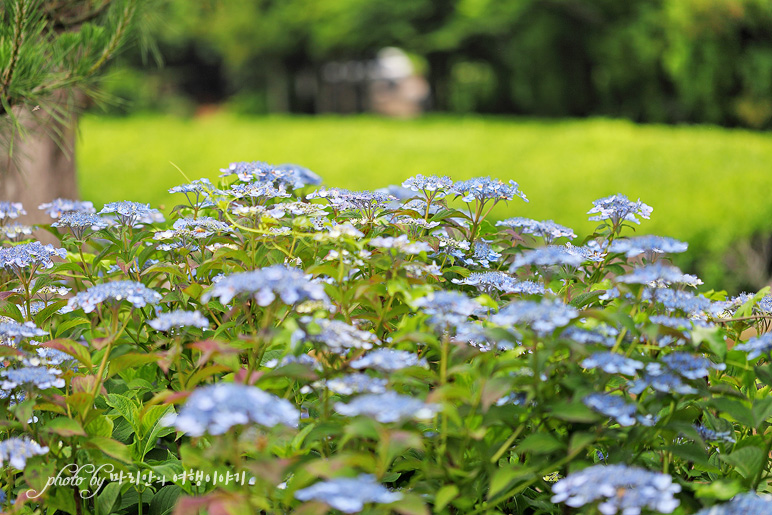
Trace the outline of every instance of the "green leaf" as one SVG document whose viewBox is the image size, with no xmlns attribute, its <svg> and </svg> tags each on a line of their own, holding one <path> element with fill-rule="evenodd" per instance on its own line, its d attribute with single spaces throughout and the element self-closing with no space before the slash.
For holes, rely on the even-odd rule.
<svg viewBox="0 0 772 515">
<path fill-rule="evenodd" d="M 746 490 L 742 483 L 737 479 L 719 479 L 706 484 L 694 483 L 690 484 L 699 498 L 711 498 L 719 500 L 729 500 L 737 494 Z"/>
<path fill-rule="evenodd" d="M 458 496 L 459 490 L 456 485 L 446 485 L 439 490 L 435 496 L 434 509 L 435 512 L 443 510 L 448 503 Z"/>
<path fill-rule="evenodd" d="M 141 434 L 143 435 L 138 445 L 139 455 L 139 459 L 143 460 L 146 454 L 155 447 L 157 438 L 170 434 L 176 430 L 172 427 L 168 427 L 161 424 L 161 419 L 164 415 L 175 412 L 171 405 L 159 405 L 151 407 L 145 411 L 141 419 Z"/>
<path fill-rule="evenodd" d="M 154 496 L 150 504 L 148 515 L 165 515 L 171 512 L 175 505 L 177 500 L 182 493 L 182 489 L 176 485 L 168 485 L 161 488 Z"/>
<path fill-rule="evenodd" d="M 90 354 L 87 347 L 69 339 L 55 339 L 55 340 L 44 342 L 40 346 L 51 348 L 65 353 L 74 358 L 89 369 L 93 367 Z"/>
<path fill-rule="evenodd" d="M 69 330 L 82 325 L 90 326 L 92 324 L 88 319 L 80 317 L 75 317 L 60 323 L 56 325 L 55 337 L 58 338 L 64 333 Z"/>
<path fill-rule="evenodd" d="M 711 400 L 711 404 L 721 412 L 728 414 L 738 422 L 749 427 L 754 427 L 754 417 L 750 408 L 745 405 L 742 401 L 736 399 L 732 399 L 724 397 L 719 397 Z"/>
<path fill-rule="evenodd" d="M 159 357 L 154 354 L 127 353 L 111 360 L 110 362 L 109 371 L 107 376 L 110 377 L 128 368 L 133 368 L 150 363 L 154 363 L 158 361 Z"/>
<path fill-rule="evenodd" d="M 130 463 L 132 462 L 130 447 L 110 438 L 94 436 L 89 438 L 85 443 L 86 446 L 96 448 L 108 455 L 123 462 Z"/>
<path fill-rule="evenodd" d="M 136 433 L 140 433 L 139 424 L 139 411 L 137 406 L 130 400 L 120 395 L 114 394 L 109 394 L 106 403 L 120 413 L 121 416 L 127 420 Z"/>
<path fill-rule="evenodd" d="M 64 437 L 77 436 L 87 436 L 81 425 L 77 421 L 64 417 L 58 417 L 45 424 L 44 430 Z"/>
<path fill-rule="evenodd" d="M 500 493 L 504 492 L 514 484 L 518 480 L 526 476 L 530 476 L 534 473 L 533 469 L 519 468 L 507 468 L 503 467 L 497 469 L 492 476 L 487 494 L 487 499 L 490 500 Z"/>
<path fill-rule="evenodd" d="M 568 304 L 572 306 L 580 309 L 586 306 L 591 304 L 604 294 L 606 290 L 598 290 L 594 291 L 582 293 L 573 298 Z"/>
<path fill-rule="evenodd" d="M 108 438 L 112 436 L 114 425 L 113 421 L 105 415 L 100 415 L 93 419 L 86 425 L 85 429 L 88 435 Z"/>
<path fill-rule="evenodd" d="M 764 454 L 763 450 L 757 447 L 745 447 L 726 455 L 720 455 L 719 458 L 733 466 L 745 479 L 751 479 L 755 477 L 764 464 Z"/>
<path fill-rule="evenodd" d="M 520 453 L 529 452 L 536 454 L 547 454 L 561 449 L 565 449 L 565 444 L 557 439 L 549 433 L 534 433 L 527 436 L 517 447 L 516 451 Z"/>
<path fill-rule="evenodd" d="M 571 422 L 588 423 L 599 421 L 599 416 L 589 408 L 581 402 L 577 401 L 570 403 L 566 402 L 562 403 L 555 403 L 550 406 L 550 413 L 552 417 Z"/>
<path fill-rule="evenodd" d="M 772 416 L 772 397 L 764 397 L 764 398 L 755 400 L 752 405 L 751 409 L 755 423 L 753 427 L 760 429 L 763 424 Z"/>
</svg>

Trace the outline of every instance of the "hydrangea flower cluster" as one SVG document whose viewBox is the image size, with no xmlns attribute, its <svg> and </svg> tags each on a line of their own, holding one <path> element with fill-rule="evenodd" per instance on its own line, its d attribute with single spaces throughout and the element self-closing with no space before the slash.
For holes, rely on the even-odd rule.
<svg viewBox="0 0 772 515">
<path fill-rule="evenodd" d="M 78 212 L 87 214 L 96 212 L 92 202 L 88 201 L 80 201 L 62 198 L 57 198 L 48 203 L 44 203 L 39 206 L 39 209 L 44 211 L 52 218 L 60 218 L 65 214 Z"/>
<path fill-rule="evenodd" d="M 644 508 L 659 513 L 672 513 L 681 502 L 673 496 L 681 491 L 681 486 L 673 483 L 670 475 L 651 471 L 640 468 L 618 464 L 616 465 L 595 465 L 574 473 L 556 483 L 552 488 L 553 495 L 552 502 L 565 502 L 569 507 L 577 508 L 600 501 L 598 508 L 603 515 L 613 515 L 621 512 L 624 515 L 639 515 Z"/>
<path fill-rule="evenodd" d="M 253 386 L 231 383 L 219 383 L 198 388 L 190 395 L 178 414 L 168 414 L 161 419 L 161 423 L 166 426 L 174 426 L 177 430 L 194 437 L 201 436 L 206 433 L 213 435 L 223 434 L 233 426 L 254 423 L 267 427 L 271 427 L 280 424 L 290 427 L 297 427 L 300 415 L 297 409 L 288 401 L 275 396 Z"/>
<path fill-rule="evenodd" d="M 440 199 L 446 196 L 454 185 L 453 180 L 446 176 L 439 177 L 435 175 L 425 176 L 419 174 L 406 180 L 402 183 L 402 187 L 406 188 L 414 192 L 421 192 L 428 196 Z"/>
<path fill-rule="evenodd" d="M 334 407 L 339 414 L 351 417 L 361 415 L 367 416 L 383 423 L 390 423 L 403 421 L 409 419 L 431 419 L 439 410 L 441 406 L 434 404 L 427 404 L 415 398 L 389 391 L 381 394 L 369 394 L 360 396 L 347 403 L 337 402 Z"/>
<path fill-rule="evenodd" d="M 108 222 L 96 214 L 87 212 L 76 211 L 62 213 L 58 220 L 50 225 L 53 227 L 69 227 L 75 237 L 82 240 L 87 230 L 96 231 L 108 227 Z"/>
<path fill-rule="evenodd" d="M 608 347 L 613 347 L 616 342 L 616 337 L 619 331 L 615 328 L 610 326 L 604 326 L 593 329 L 589 329 L 572 326 L 567 328 L 561 333 L 561 337 L 586 345 L 593 344 L 599 344 Z"/>
<path fill-rule="evenodd" d="M 160 314 L 157 318 L 148 322 L 153 329 L 166 332 L 181 327 L 196 327 L 201 329 L 205 329 L 209 328 L 210 324 L 209 320 L 198 311 L 175 310 L 175 311 Z"/>
<path fill-rule="evenodd" d="M 662 262 L 658 262 L 634 269 L 631 273 L 616 278 L 617 282 L 632 284 L 644 284 L 662 288 L 674 284 L 684 284 L 690 286 L 698 286 L 703 282 L 694 275 L 686 274 L 676 267 L 671 265 L 662 264 Z"/>
<path fill-rule="evenodd" d="M 557 299 L 543 299 L 539 302 L 533 301 L 515 301 L 507 305 L 496 314 L 491 317 L 491 321 L 499 326 L 506 327 L 518 324 L 527 324 L 529 328 L 538 334 L 545 335 L 560 327 L 567 325 L 578 316 L 578 311 L 574 308 L 565 304 Z"/>
<path fill-rule="evenodd" d="M 637 215 L 645 219 L 649 219 L 653 209 L 639 200 L 635 202 L 630 201 L 625 195 L 619 194 L 610 196 L 593 201 L 593 208 L 587 212 L 595 215 L 589 218 L 590 221 L 599 221 L 610 220 L 613 226 L 617 226 L 622 221 L 628 221 L 640 224 Z"/>
<path fill-rule="evenodd" d="M 362 510 L 365 504 L 371 503 L 386 504 L 396 502 L 402 498 L 402 494 L 398 492 L 391 492 L 376 481 L 373 475 L 363 474 L 355 478 L 347 478 L 341 477 L 319 482 L 309 487 L 298 490 L 294 493 L 295 498 L 301 501 L 307 501 L 314 500 L 322 502 L 335 509 L 345 513 L 356 513 Z"/>
<path fill-rule="evenodd" d="M 21 244 L 11 247 L 6 247 L 0 248 L 0 266 L 14 270 L 41 266 L 44 268 L 51 268 L 54 264 L 52 260 L 53 257 L 65 258 L 67 254 L 65 249 L 59 248 L 55 248 L 50 244 L 44 245 L 37 241 Z"/>
<path fill-rule="evenodd" d="M 315 382 L 313 386 L 317 388 L 325 388 L 334 393 L 341 395 L 350 395 L 360 393 L 386 393 L 388 381 L 385 379 L 370 376 L 364 373 L 353 373 L 344 376 L 332 378 Z"/>
<path fill-rule="evenodd" d="M 728 502 L 712 506 L 699 511 L 694 515 L 766 515 L 772 512 L 772 496 L 766 495 L 760 495 L 754 492 L 749 492 L 736 495 Z"/>
<path fill-rule="evenodd" d="M 8 219 L 13 219 L 17 218 L 21 215 L 27 214 L 23 207 L 21 203 L 16 202 L 0 201 L 0 225 L 5 224 Z"/>
<path fill-rule="evenodd" d="M 252 162 L 235 162 L 230 164 L 227 168 L 221 169 L 221 177 L 226 177 L 232 175 L 236 175 L 242 182 L 251 182 L 274 183 L 285 187 L 296 188 L 301 188 L 308 185 L 317 185 L 322 183 L 321 177 L 304 167 L 295 164 L 287 163 L 276 166 L 263 162 L 256 161 Z"/>
<path fill-rule="evenodd" d="M 737 345 L 733 349 L 748 352 L 748 359 L 751 360 L 759 357 L 763 355 L 768 357 L 772 352 L 772 333 L 765 333 L 759 336 L 750 338 L 746 343 Z"/>
<path fill-rule="evenodd" d="M 332 320 L 320 319 L 313 322 L 320 327 L 321 331 L 316 334 L 304 333 L 305 340 L 323 344 L 334 353 L 343 353 L 351 349 L 364 349 L 369 350 L 380 343 L 376 335 L 370 332 L 361 330 L 342 321 L 336 320 Z"/>
<path fill-rule="evenodd" d="M 0 342 L 4 343 L 8 343 L 12 345 L 18 345 L 22 338 L 32 338 L 48 334 L 34 325 L 34 323 L 30 322 L 19 323 L 12 320 L 8 320 L 6 321 L 0 321 Z"/>
<path fill-rule="evenodd" d="M 542 284 L 529 280 L 523 281 L 519 281 L 515 278 L 500 271 L 492 272 L 473 272 L 467 277 L 463 279 L 453 279 L 452 282 L 456 284 L 474 286 L 481 292 L 490 294 L 494 292 L 499 292 L 507 294 L 543 295 L 547 290 Z"/>
<path fill-rule="evenodd" d="M 532 250 L 526 251 L 516 257 L 511 266 L 510 270 L 513 271 L 525 266 L 547 266 L 560 265 L 574 267 L 580 266 L 585 260 L 582 256 L 575 252 L 571 252 L 566 246 L 549 245 L 545 247 L 540 247 Z"/>
<path fill-rule="evenodd" d="M 35 387 L 42 390 L 50 388 L 61 388 L 65 386 L 65 382 L 63 378 L 58 377 L 63 372 L 54 368 L 48 368 L 41 366 L 29 366 L 27 367 L 0 370 L 0 375 L 4 378 L 0 385 L 0 389 L 7 390 L 22 386 L 26 388 Z"/>
<path fill-rule="evenodd" d="M 385 249 L 394 249 L 404 254 L 413 255 L 419 254 L 422 252 L 430 252 L 432 249 L 426 242 L 409 242 L 407 235 L 402 234 L 398 237 L 377 237 L 370 240 L 369 245 L 375 247 Z"/>
<path fill-rule="evenodd" d="M 507 183 L 500 180 L 487 177 L 480 177 L 457 182 L 452 186 L 452 191 L 458 197 L 462 197 L 462 202 L 469 202 L 478 201 L 485 202 L 490 200 L 499 201 L 508 201 L 513 199 L 517 196 L 528 202 L 528 200 L 515 181 L 511 180 Z"/>
<path fill-rule="evenodd" d="M 201 296 L 204 303 L 215 297 L 223 304 L 228 304 L 236 295 L 247 294 L 256 300 L 259 305 L 264 307 L 270 305 L 278 296 L 284 304 L 291 305 L 307 300 L 329 302 L 322 284 L 313 281 L 299 269 L 280 265 L 274 265 L 260 269 L 226 276 L 213 285 L 212 289 Z"/>
<path fill-rule="evenodd" d="M 732 437 L 733 431 L 717 431 L 706 427 L 702 425 L 693 425 L 694 429 L 703 440 L 707 442 L 723 441 L 729 443 L 735 443 L 735 439 Z"/>
<path fill-rule="evenodd" d="M 6 225 L 0 226 L 0 232 L 4 237 L 4 238 L 9 240 L 20 241 L 31 235 L 36 227 L 24 225 L 17 222 L 14 222 Z"/>
<path fill-rule="evenodd" d="M 156 209 L 150 208 L 149 204 L 145 204 L 129 201 L 122 201 L 118 202 L 107 203 L 99 213 L 100 215 L 105 214 L 115 214 L 120 224 L 127 227 L 133 227 L 138 224 L 144 224 L 164 221 L 161 213 Z"/>
<path fill-rule="evenodd" d="M 628 358 L 622 355 L 610 352 L 599 352 L 594 354 L 582 361 L 581 366 L 588 369 L 599 368 L 605 372 L 611 374 L 635 375 L 637 371 L 644 368 L 644 363 L 631 358 Z"/>
<path fill-rule="evenodd" d="M 63 310 L 67 312 L 80 308 L 87 313 L 93 312 L 97 305 L 110 301 L 120 302 L 124 300 L 129 302 L 136 308 L 140 308 L 150 304 L 158 304 L 162 298 L 160 294 L 138 282 L 132 281 L 112 281 L 95 285 L 69 299 L 68 304 Z"/>
<path fill-rule="evenodd" d="M 337 188 L 325 188 L 312 193 L 307 196 L 308 199 L 321 198 L 326 200 L 338 210 L 359 210 L 371 213 L 375 210 L 384 208 L 388 203 L 397 199 L 393 196 L 384 192 L 362 191 L 354 191 Z"/>
<path fill-rule="evenodd" d="M 25 470 L 27 458 L 45 454 L 49 451 L 48 447 L 42 446 L 27 437 L 13 437 L 0 442 L 0 467 L 4 467 L 7 463 L 18 470 Z"/>
<path fill-rule="evenodd" d="M 668 237 L 650 235 L 644 236 L 614 240 L 608 250 L 613 253 L 624 253 L 628 259 L 643 255 L 647 261 L 651 261 L 656 255 L 666 253 L 680 253 L 685 252 L 688 248 L 688 244 Z"/>
<path fill-rule="evenodd" d="M 482 309 L 482 306 L 462 293 L 449 291 L 436 291 L 429 295 L 421 298 L 416 301 L 416 305 L 424 313 L 429 315 L 428 322 L 429 324 L 442 329 L 459 326 L 466 322 L 471 315 L 479 313 Z"/>
<path fill-rule="evenodd" d="M 541 221 L 520 217 L 515 217 L 496 222 L 496 226 L 501 226 L 515 228 L 521 228 L 522 234 L 531 234 L 537 237 L 542 237 L 547 245 L 551 244 L 554 240 L 563 237 L 573 240 L 577 237 L 573 230 L 569 228 L 556 223 L 551 220 Z"/>
<path fill-rule="evenodd" d="M 635 405 L 627 403 L 621 396 L 597 392 L 586 396 L 583 400 L 584 404 L 591 409 L 616 421 L 619 425 L 624 427 L 631 426 L 637 423 L 646 426 L 652 426 L 655 422 L 652 417 L 639 415 Z"/>
<path fill-rule="evenodd" d="M 420 358 L 415 354 L 408 351 L 384 348 L 374 350 L 351 362 L 350 366 L 355 369 L 372 368 L 385 372 L 391 372 L 409 367 L 418 366 L 424 367 L 428 365 L 425 359 Z"/>
</svg>

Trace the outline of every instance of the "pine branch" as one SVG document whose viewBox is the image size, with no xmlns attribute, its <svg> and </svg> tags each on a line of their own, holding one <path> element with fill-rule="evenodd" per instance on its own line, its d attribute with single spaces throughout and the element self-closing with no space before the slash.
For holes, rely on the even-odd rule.
<svg viewBox="0 0 772 515">
<path fill-rule="evenodd" d="M 136 10 L 136 3 L 132 2 L 125 6 L 122 17 L 115 29 L 111 39 L 103 51 L 100 57 L 89 69 L 86 73 L 86 76 L 91 76 L 103 66 L 106 61 L 110 59 L 120 46 L 133 18 L 134 13 Z"/>
<path fill-rule="evenodd" d="M 16 3 L 15 16 L 13 22 L 13 35 L 11 57 L 8 66 L 5 70 L 0 85 L 0 98 L 7 98 L 9 90 L 17 62 L 18 62 L 20 49 L 23 43 L 24 37 L 24 22 L 27 16 L 28 3 L 24 0 L 20 0 Z M 11 99 L 7 99 L 7 103 L 11 105 Z"/>
</svg>

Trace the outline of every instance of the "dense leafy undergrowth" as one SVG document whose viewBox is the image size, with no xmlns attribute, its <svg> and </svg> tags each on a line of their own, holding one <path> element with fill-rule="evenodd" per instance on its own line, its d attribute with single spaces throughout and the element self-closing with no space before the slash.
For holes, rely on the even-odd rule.
<svg viewBox="0 0 772 515">
<path fill-rule="evenodd" d="M 727 300 L 718 292 L 694 293 L 701 280 L 668 264 L 668 255 L 684 251 L 687 244 L 665 237 L 629 236 L 629 227 L 651 217 L 651 207 L 618 195 L 587 203 L 597 231 L 581 243 L 568 227 L 516 217 L 494 224 L 485 219 L 494 205 L 506 202 L 519 215 L 527 204 L 516 184 L 485 178 L 453 183 L 449 178 L 415 176 L 387 192 L 356 192 L 320 187 L 318 177 L 300 167 L 238 162 L 225 170 L 219 186 L 202 179 L 171 190 L 184 193 L 190 204 L 177 206 L 169 223 L 147 206 L 130 202 L 108 204 L 97 214 L 90 204 L 59 200 L 43 207 L 54 219 L 49 230 L 61 241 L 57 246 L 32 242 L 17 221 L 21 205 L 2 203 L 3 232 L 8 240 L 0 252 L 2 367 L 2 497 L 4 510 L 20 513 L 325 513 L 332 510 L 348 513 L 769 513 L 772 400 L 772 334 L 766 334 L 772 303 L 766 291 Z M 461 199 L 468 210 L 448 208 L 451 198 Z"/>
</svg>

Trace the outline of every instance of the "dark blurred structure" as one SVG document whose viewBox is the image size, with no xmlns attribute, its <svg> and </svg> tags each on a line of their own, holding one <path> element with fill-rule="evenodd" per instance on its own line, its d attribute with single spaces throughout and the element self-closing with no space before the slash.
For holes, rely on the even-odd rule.
<svg viewBox="0 0 772 515">
<path fill-rule="evenodd" d="M 180 107 L 190 103 L 227 103 L 243 112 L 361 112 L 378 108 L 371 93 L 387 91 L 390 84 L 371 79 L 371 64 L 383 48 L 398 47 L 409 55 L 418 76 L 425 76 L 431 90 L 429 104 L 436 111 L 522 114 L 547 117 L 600 115 L 622 117 L 643 122 L 690 122 L 768 128 L 772 122 L 772 2 L 765 0 L 289 0 L 268 0 L 168 0 L 157 36 L 168 66 L 162 71 L 145 69 L 137 58 L 126 60 L 115 86 L 116 93 L 126 95 L 137 109 Z"/>
</svg>

